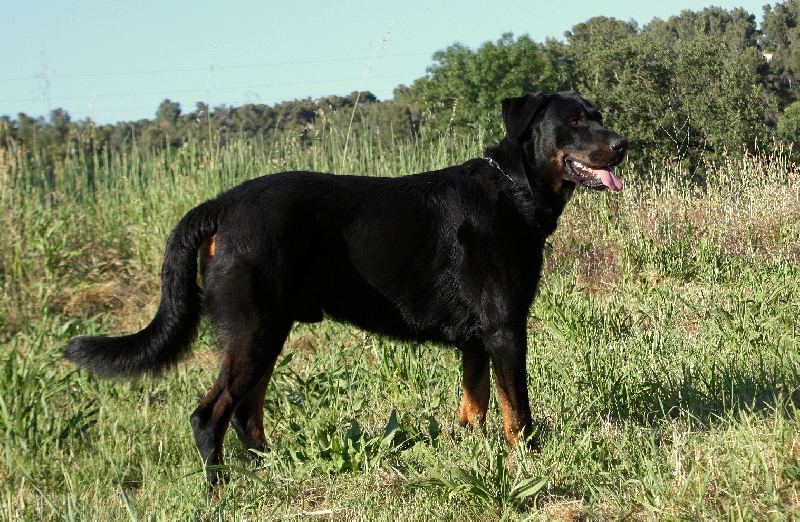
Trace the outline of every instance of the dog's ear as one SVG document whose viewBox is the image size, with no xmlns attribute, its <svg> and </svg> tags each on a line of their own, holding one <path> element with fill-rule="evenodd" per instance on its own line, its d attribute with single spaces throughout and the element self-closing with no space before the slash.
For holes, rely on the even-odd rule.
<svg viewBox="0 0 800 522">
<path fill-rule="evenodd" d="M 535 93 L 529 93 L 521 97 L 507 98 L 502 100 L 502 114 L 506 130 L 507 137 L 512 140 L 516 140 L 522 135 L 538 113 L 544 106 L 546 101 L 552 96 L 540 92 Z"/>
</svg>

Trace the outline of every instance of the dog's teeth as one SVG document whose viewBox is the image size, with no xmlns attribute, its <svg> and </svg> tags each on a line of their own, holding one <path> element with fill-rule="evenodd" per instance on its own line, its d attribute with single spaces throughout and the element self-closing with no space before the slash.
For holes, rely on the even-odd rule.
<svg viewBox="0 0 800 522">
<path fill-rule="evenodd" d="M 572 160 L 573 166 L 574 166 L 576 170 L 585 175 L 594 175 L 593 169 L 577 161 Z"/>
</svg>

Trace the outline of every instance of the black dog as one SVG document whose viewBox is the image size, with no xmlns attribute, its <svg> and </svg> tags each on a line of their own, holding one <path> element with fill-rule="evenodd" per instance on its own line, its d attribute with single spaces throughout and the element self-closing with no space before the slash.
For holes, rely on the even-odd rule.
<svg viewBox="0 0 800 522">
<path fill-rule="evenodd" d="M 198 449 L 207 465 L 222 464 L 222 440 L 231 422 L 245 448 L 264 449 L 263 402 L 272 370 L 293 322 L 319 322 L 326 316 L 398 338 L 453 343 L 463 352 L 463 396 L 460 407 L 460 423 L 470 426 L 485 419 L 489 397 L 489 366 L 492 361 L 506 439 L 512 444 L 531 433 L 531 417 L 526 380 L 526 320 L 540 276 L 543 248 L 577 183 L 595 189 L 622 190 L 622 183 L 609 168 L 622 161 L 628 142 L 603 126 L 597 110 L 576 93 L 538 94 L 502 100 L 506 137 L 481 158 L 442 170 L 395 178 L 356 177 L 304 172 L 279 173 L 248 181 L 187 212 L 168 239 L 162 273 L 163 287 L 160 305 L 152 322 L 143 331 L 118 338 L 82 337 L 73 339 L 63 352 L 68 359 L 106 376 L 131 376 L 168 367 L 191 347 L 204 306 L 219 334 L 223 352 L 221 375 L 190 418 Z M 196 284 L 199 252 L 203 289 Z M 207 476 L 213 484 L 220 476 L 212 469 Z"/>
</svg>

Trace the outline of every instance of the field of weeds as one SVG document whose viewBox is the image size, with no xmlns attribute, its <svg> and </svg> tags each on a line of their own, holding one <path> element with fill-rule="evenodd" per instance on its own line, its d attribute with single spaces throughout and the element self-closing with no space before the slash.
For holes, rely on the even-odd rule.
<svg viewBox="0 0 800 522">
<path fill-rule="evenodd" d="M 160 262 L 167 235 L 180 217 L 197 203 L 248 178 L 295 168 L 389 176 L 452 165 L 482 154 L 481 137 L 449 136 L 386 149 L 362 139 L 345 150 L 341 137 L 329 132 L 305 147 L 290 138 L 272 143 L 240 142 L 221 148 L 198 142 L 179 149 L 101 155 L 74 154 L 50 170 L 28 153 L 10 146 L 0 157 L 0 288 L 0 520 L 261 520 L 269 518 L 299 520 L 797 520 L 800 510 L 800 171 L 778 150 L 704 167 L 704 183 L 687 183 L 688 174 L 669 166 L 621 168 L 627 187 L 619 194 L 578 191 L 553 235 L 538 296 L 530 313 L 528 371 L 533 413 L 545 445 L 537 455 L 505 446 L 497 404 L 492 403 L 485 435 L 459 428 L 460 359 L 453 348 L 393 341 L 332 322 L 294 327 L 267 393 L 265 422 L 270 451 L 252 465 L 232 435 L 226 441 L 230 483 L 209 493 L 187 418 L 216 377 L 217 363 L 213 336 L 205 324 L 191 356 L 174 371 L 154 379 L 105 381 L 61 361 L 60 350 L 73 335 L 130 332 L 148 323 L 158 302 Z"/>
</svg>

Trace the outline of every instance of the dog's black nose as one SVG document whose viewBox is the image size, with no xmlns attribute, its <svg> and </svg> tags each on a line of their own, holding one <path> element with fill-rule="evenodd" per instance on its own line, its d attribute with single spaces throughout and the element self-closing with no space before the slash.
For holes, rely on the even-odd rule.
<svg viewBox="0 0 800 522">
<path fill-rule="evenodd" d="M 618 152 L 624 152 L 627 148 L 629 143 L 627 139 L 619 137 L 611 142 L 610 147 L 613 151 Z"/>
</svg>

